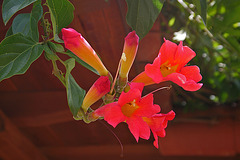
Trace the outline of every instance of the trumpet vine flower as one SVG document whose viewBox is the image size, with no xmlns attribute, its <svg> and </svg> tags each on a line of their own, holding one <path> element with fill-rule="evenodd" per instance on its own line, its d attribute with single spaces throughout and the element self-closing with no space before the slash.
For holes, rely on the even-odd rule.
<svg viewBox="0 0 240 160">
<path fill-rule="evenodd" d="M 136 141 L 138 141 L 140 137 L 144 139 L 149 139 L 150 135 L 150 129 L 147 123 L 143 119 L 143 117 L 150 117 L 160 111 L 160 106 L 153 104 L 153 94 L 149 94 L 146 96 L 141 98 L 141 95 L 144 85 L 143 83 L 131 83 L 130 85 L 130 89 L 127 93 L 123 92 L 121 94 L 117 102 L 110 103 L 95 110 L 94 115 L 96 117 L 104 117 L 104 118 L 108 123 L 114 127 L 115 127 L 121 122 L 126 122 L 130 131 L 133 135 L 135 137 Z"/>
<path fill-rule="evenodd" d="M 126 36 L 122 56 L 114 81 L 111 83 L 109 79 L 109 73 L 95 52 L 85 39 L 76 30 L 69 28 L 70 29 L 63 28 L 62 31 L 65 47 L 71 51 L 84 61 L 97 70 L 101 76 L 91 87 L 84 98 L 81 109 L 78 113 L 80 117 L 88 111 L 89 107 L 101 98 L 105 96 L 104 101 L 105 105 L 87 115 L 84 120 L 87 122 L 96 120 L 100 117 L 103 117 L 111 125 L 115 127 L 122 122 L 126 122 L 130 131 L 138 143 L 139 138 L 149 139 L 151 130 L 155 140 L 153 144 L 158 149 L 158 137 L 164 137 L 168 121 L 173 119 L 176 114 L 172 111 L 166 114 L 159 113 L 161 109 L 160 106 L 153 103 L 153 92 L 143 97 L 142 98 L 142 93 L 144 86 L 169 80 L 181 86 L 186 90 L 193 91 L 201 88 L 202 84 L 198 83 L 202 78 L 199 68 L 196 66 L 185 66 L 196 54 L 190 48 L 183 46 L 181 41 L 178 46 L 170 41 L 166 40 L 161 48 L 157 57 L 152 64 L 147 64 L 145 67 L 145 71 L 140 74 L 130 83 L 126 86 L 128 79 L 128 75 L 136 55 L 138 47 L 139 39 L 135 31 L 131 32 Z M 113 93 L 114 87 L 118 89 L 117 91 L 118 95 Z M 119 75 L 117 86 L 114 85 Z"/>
<path fill-rule="evenodd" d="M 168 112 L 170 113 L 165 114 L 159 113 L 161 114 L 156 114 L 151 117 L 143 117 L 143 119 L 149 126 L 152 132 L 155 139 L 154 143 L 153 143 L 156 148 L 158 148 L 158 136 L 161 137 L 165 137 L 166 134 L 165 129 L 167 126 L 167 124 L 169 120 L 173 120 L 175 116 L 175 112 L 173 111 Z"/>
<path fill-rule="evenodd" d="M 177 84 L 187 91 L 195 91 L 201 88 L 202 87 L 202 83 L 198 83 L 202 78 L 199 67 L 197 66 L 186 66 L 186 65 L 192 58 L 196 56 L 196 53 L 188 47 L 182 45 L 182 42 L 178 45 L 168 40 L 165 40 L 165 41 L 160 49 L 158 56 L 154 60 L 153 64 L 147 64 L 145 67 L 145 71 L 139 74 L 133 81 L 134 82 L 145 83 L 145 85 L 149 85 L 155 83 L 159 83 L 163 81 L 171 81 Z"/>
<path fill-rule="evenodd" d="M 71 28 L 63 28 L 62 31 L 62 37 L 64 41 L 65 47 L 71 51 L 81 59 L 85 62 L 91 66 L 102 76 L 106 76 L 108 75 L 108 71 L 105 67 L 100 59 L 96 53 L 90 45 L 82 36 L 82 35 L 75 30 Z"/>
<path fill-rule="evenodd" d="M 100 99 L 110 91 L 110 81 L 108 77 L 106 76 L 103 76 L 99 77 L 89 90 L 84 98 L 82 106 L 83 111 L 86 113 L 89 107 L 94 103 Z"/>
</svg>

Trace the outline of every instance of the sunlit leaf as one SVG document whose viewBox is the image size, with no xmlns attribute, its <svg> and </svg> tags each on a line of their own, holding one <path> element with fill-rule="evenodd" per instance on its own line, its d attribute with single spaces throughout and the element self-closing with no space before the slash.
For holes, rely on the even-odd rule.
<svg viewBox="0 0 240 160">
<path fill-rule="evenodd" d="M 140 38 L 141 39 L 149 32 L 157 18 L 163 6 L 164 0 L 126 0 L 128 8 L 126 19 L 129 26 L 134 30 L 135 30 L 137 34 Z"/>
<path fill-rule="evenodd" d="M 206 25 L 207 10 L 207 4 L 206 0 L 193 0 L 193 4 L 195 5 L 197 10 L 197 14 L 201 16 L 202 19 L 204 24 Z"/>
</svg>

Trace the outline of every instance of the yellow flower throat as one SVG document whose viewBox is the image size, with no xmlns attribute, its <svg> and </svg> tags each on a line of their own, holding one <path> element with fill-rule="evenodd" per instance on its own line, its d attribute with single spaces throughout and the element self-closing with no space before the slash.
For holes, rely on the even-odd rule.
<svg viewBox="0 0 240 160">
<path fill-rule="evenodd" d="M 172 66 L 172 65 L 167 62 L 169 61 L 167 61 L 160 66 L 160 70 L 162 74 L 163 77 L 165 77 L 172 73 L 175 73 L 178 67 L 178 65 L 176 65 Z"/>
<path fill-rule="evenodd" d="M 139 107 L 136 103 L 136 102 L 135 98 L 132 102 L 127 103 L 121 107 L 121 110 L 124 115 L 128 117 L 131 117 L 132 115 Z"/>
</svg>

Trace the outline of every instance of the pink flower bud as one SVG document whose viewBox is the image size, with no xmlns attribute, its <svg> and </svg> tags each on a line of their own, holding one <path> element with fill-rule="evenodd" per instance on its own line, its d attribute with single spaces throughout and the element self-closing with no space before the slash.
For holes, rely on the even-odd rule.
<svg viewBox="0 0 240 160">
<path fill-rule="evenodd" d="M 91 66 L 95 69 L 96 69 L 98 73 L 102 76 L 104 76 L 108 75 L 108 71 L 105 67 L 100 59 L 96 53 L 90 45 L 82 36 L 82 35 L 73 29 L 71 28 L 65 29 L 67 28 L 63 28 L 62 31 L 62 37 L 64 41 L 65 47 L 71 51 L 81 59 Z"/>
<path fill-rule="evenodd" d="M 129 71 L 132 65 L 136 55 L 138 47 L 139 38 L 134 30 L 125 37 L 125 41 L 123 50 L 123 54 L 125 54 L 125 58 L 122 61 L 121 68 L 119 74 L 121 78 L 127 78 L 128 76 Z"/>
<path fill-rule="evenodd" d="M 110 81 L 108 77 L 106 76 L 101 76 L 101 77 L 96 80 L 96 81 L 89 90 L 86 95 L 83 101 L 82 108 L 85 111 L 83 112 L 87 112 L 87 111 L 90 106 L 101 98 L 110 91 Z"/>
</svg>

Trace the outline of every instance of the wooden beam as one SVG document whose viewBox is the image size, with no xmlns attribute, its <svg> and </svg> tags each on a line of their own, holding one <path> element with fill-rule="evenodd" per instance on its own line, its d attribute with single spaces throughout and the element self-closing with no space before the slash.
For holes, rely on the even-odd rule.
<svg viewBox="0 0 240 160">
<path fill-rule="evenodd" d="M 60 111 L 52 113 L 47 114 L 43 114 L 36 116 L 23 116 L 13 117 L 12 120 L 16 126 L 21 127 L 34 127 L 47 126 L 59 123 L 69 122 L 70 121 L 74 121 L 73 117 L 70 111 L 68 110 L 62 110 L 64 111 Z"/>
<path fill-rule="evenodd" d="M 85 159 L 89 160 L 100 159 L 109 159 L 120 160 L 125 159 L 125 157 L 132 159 L 152 159 L 154 156 L 156 160 L 158 158 L 157 157 L 161 158 L 159 151 L 152 145 L 142 144 L 139 144 L 135 145 L 124 145 L 123 156 L 122 155 L 121 149 L 120 145 L 99 145 L 72 147 L 47 147 L 41 148 L 42 152 L 48 156 L 51 160 L 60 160 L 81 159 Z"/>
<path fill-rule="evenodd" d="M 21 116 L 26 116 L 26 117 L 30 116 L 34 117 L 43 114 L 47 114 L 69 109 L 67 102 L 66 93 L 64 90 L 62 91 L 52 91 L 32 92 L 4 92 L 0 93 L 0 108 L 9 118 Z"/>
<path fill-rule="evenodd" d="M 101 159 L 110 160 L 114 159 L 115 160 L 136 160 L 134 159 L 141 160 L 147 160 L 147 159 L 151 160 L 155 159 L 164 160 L 203 160 L 201 159 L 208 160 L 239 160 L 239 156 L 220 157 L 216 157 L 210 156 L 212 157 L 203 156 L 199 157 L 195 156 L 165 156 L 161 155 L 157 149 L 152 146 L 154 145 L 144 144 L 138 144 L 134 145 L 124 145 L 123 156 L 121 156 L 121 149 L 119 145 L 97 145 L 93 146 L 71 147 L 45 147 L 40 149 L 52 160 L 62 160 L 83 159 L 92 160 Z"/>
<path fill-rule="evenodd" d="M 32 160 L 45 160 L 47 159 L 30 140 L 21 133 L 16 126 L 11 123 L 9 119 L 5 116 L 3 112 L 0 109 L 0 129 L 0 159 L 9 160 L 17 159 Z"/>
</svg>

